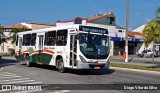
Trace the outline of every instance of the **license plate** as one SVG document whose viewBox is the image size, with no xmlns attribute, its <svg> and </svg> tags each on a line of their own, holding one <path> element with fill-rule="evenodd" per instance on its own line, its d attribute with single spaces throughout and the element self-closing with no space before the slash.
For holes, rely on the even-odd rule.
<svg viewBox="0 0 160 93">
<path fill-rule="evenodd" d="M 100 69 L 100 67 L 99 66 L 95 66 L 94 69 Z"/>
</svg>

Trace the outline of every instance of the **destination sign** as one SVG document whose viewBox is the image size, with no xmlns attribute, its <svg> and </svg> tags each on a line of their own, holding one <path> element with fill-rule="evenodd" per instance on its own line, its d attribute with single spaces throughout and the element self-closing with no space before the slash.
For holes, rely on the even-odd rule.
<svg viewBox="0 0 160 93">
<path fill-rule="evenodd" d="M 79 26 L 79 30 L 82 31 L 90 32 L 99 33 L 108 34 L 108 30 L 106 29 L 96 27 L 84 26 Z"/>
</svg>

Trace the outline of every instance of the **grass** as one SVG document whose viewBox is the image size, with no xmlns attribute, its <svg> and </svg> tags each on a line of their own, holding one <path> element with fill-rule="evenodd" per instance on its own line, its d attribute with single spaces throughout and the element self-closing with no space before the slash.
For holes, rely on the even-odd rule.
<svg viewBox="0 0 160 93">
<path fill-rule="evenodd" d="M 160 67 L 156 67 L 146 66 L 142 66 L 129 64 L 115 63 L 111 63 L 110 66 L 113 67 L 127 68 L 134 69 L 147 70 L 152 71 L 156 71 L 160 72 Z"/>
</svg>

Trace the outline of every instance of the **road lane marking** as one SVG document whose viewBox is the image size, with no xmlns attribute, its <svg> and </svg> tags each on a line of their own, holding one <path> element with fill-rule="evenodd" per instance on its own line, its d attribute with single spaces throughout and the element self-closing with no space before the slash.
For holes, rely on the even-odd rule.
<svg viewBox="0 0 160 93">
<path fill-rule="evenodd" d="M 4 79 L 11 78 L 20 77 L 22 76 L 13 76 L 11 77 L 1 77 L 0 79 Z"/>
<path fill-rule="evenodd" d="M 1 76 L 0 79 L 6 77 L 14 77 L 18 75 L 12 75 L 14 76 L 10 75 L 8 76 Z"/>
<path fill-rule="evenodd" d="M 12 74 L 14 73 L 6 72 L 0 72 L 2 74 L 6 73 L 7 74 Z"/>
<path fill-rule="evenodd" d="M 13 75 L 13 73 L 0 73 L 0 75 Z"/>
<path fill-rule="evenodd" d="M 14 76 L 18 74 L 0 74 L 0 77 L 9 76 Z"/>
<path fill-rule="evenodd" d="M 43 82 L 32 82 L 30 83 L 26 83 L 29 84 L 39 84 Z"/>
<path fill-rule="evenodd" d="M 6 82 L 2 84 L 11 84 L 18 83 L 31 82 L 36 81 L 34 80 L 26 80 L 24 81 L 20 81 L 10 82 Z M 1 84 L 1 83 L 0 82 L 0 84 Z"/>
<path fill-rule="evenodd" d="M 42 90 L 29 90 L 27 91 L 23 91 L 11 92 L 12 93 L 27 93 L 34 92 L 38 92 Z"/>
<path fill-rule="evenodd" d="M 70 93 L 72 91 L 67 90 L 63 90 L 61 91 L 56 91 L 52 93 Z"/>
<path fill-rule="evenodd" d="M 30 78 L 21 78 L 19 79 L 15 79 L 5 80 L 1 80 L 0 82 L 5 82 L 12 81 L 25 80 Z"/>
<path fill-rule="evenodd" d="M 6 72 L 0 72 L 0 74 L 12 74 L 14 73 Z"/>
</svg>

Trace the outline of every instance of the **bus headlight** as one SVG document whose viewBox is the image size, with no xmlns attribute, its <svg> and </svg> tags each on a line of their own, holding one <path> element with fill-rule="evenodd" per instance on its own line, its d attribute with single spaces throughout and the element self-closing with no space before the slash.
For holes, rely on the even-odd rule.
<svg viewBox="0 0 160 93">
<path fill-rule="evenodd" d="M 87 62 L 80 54 L 79 56 L 81 60 L 81 61 L 86 63 Z"/>
</svg>

